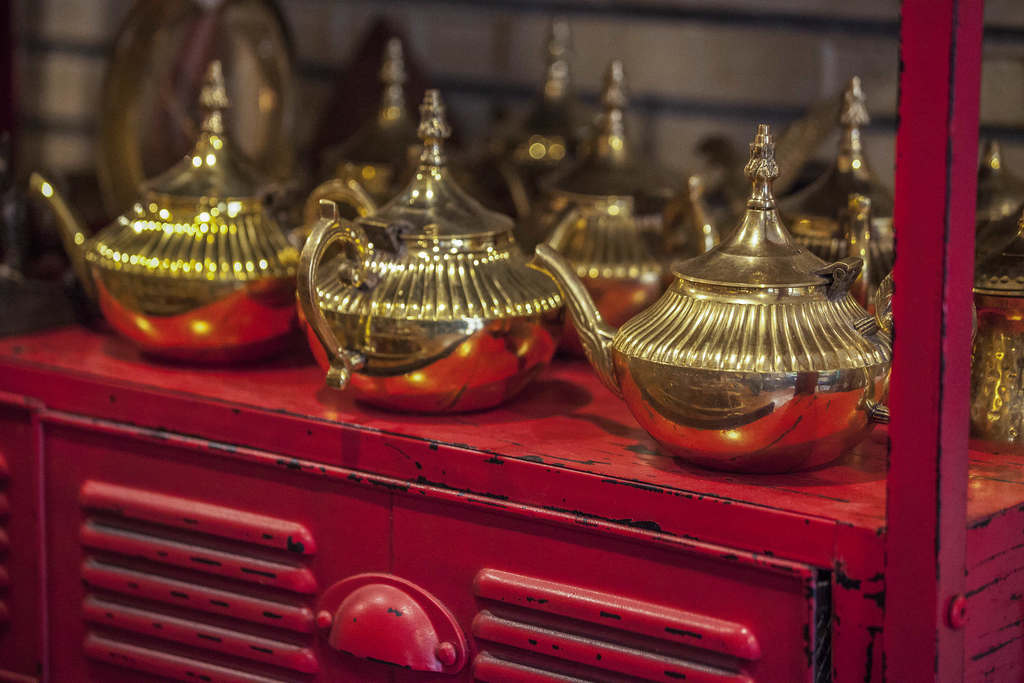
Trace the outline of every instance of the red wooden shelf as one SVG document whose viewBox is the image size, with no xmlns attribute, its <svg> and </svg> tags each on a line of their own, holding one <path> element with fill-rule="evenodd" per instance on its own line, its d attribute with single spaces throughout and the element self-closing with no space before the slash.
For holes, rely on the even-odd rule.
<svg viewBox="0 0 1024 683">
<path fill-rule="evenodd" d="M 839 460 L 814 470 L 782 475 L 739 475 L 696 468 L 664 454 L 633 419 L 623 403 L 604 388 L 584 361 L 556 360 L 550 371 L 508 404 L 490 411 L 442 417 L 391 413 L 356 403 L 345 394 L 323 387 L 322 373 L 304 348 L 298 346 L 284 358 L 269 364 L 233 367 L 204 367 L 165 364 L 143 356 L 120 338 L 75 327 L 28 336 L 0 339 L 0 382 L 6 391 L 35 395 L 51 409 L 126 422 L 155 430 L 169 425 L 190 435 L 408 479 L 434 481 L 421 458 L 414 462 L 396 450 L 384 459 L 376 449 L 360 449 L 368 435 L 380 434 L 417 444 L 417 453 L 444 445 L 447 452 L 482 455 L 497 475 L 505 463 L 554 474 L 566 481 L 596 477 L 610 493 L 625 487 L 672 497 L 677 505 L 659 505 L 660 516 L 643 521 L 651 528 L 693 523 L 683 508 L 697 499 L 716 504 L 750 506 L 751 513 L 773 519 L 792 513 L 829 525 L 840 524 L 876 533 L 885 528 L 886 429 L 878 428 L 861 447 Z M 971 450 L 968 524 L 975 524 L 1024 502 L 1024 451 L 1017 455 Z M 510 477 L 494 476 L 484 490 L 556 506 L 566 494 L 559 486 L 541 487 Z M 486 476 L 459 471 L 460 463 L 448 463 L 445 475 L 483 483 Z M 340 437 L 330 445 L 308 433 L 307 421 Z M 198 413 L 189 412 L 198 400 L 207 406 Z M 353 443 L 352 432 L 366 435 Z"/>
</svg>

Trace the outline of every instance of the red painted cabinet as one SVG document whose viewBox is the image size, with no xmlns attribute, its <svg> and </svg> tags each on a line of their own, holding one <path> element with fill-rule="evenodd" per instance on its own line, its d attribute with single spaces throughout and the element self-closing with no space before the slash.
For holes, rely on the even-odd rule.
<svg viewBox="0 0 1024 683">
<path fill-rule="evenodd" d="M 41 520 L 38 466 L 39 435 L 31 403 L 17 397 L 4 395 L 0 391 L 0 681 L 33 679 L 41 674 L 45 655 L 44 648 L 43 590 L 45 566 L 41 543 Z"/>
<path fill-rule="evenodd" d="M 316 598 L 331 584 L 355 573 L 389 570 L 390 496 L 337 482 L 320 481 L 299 473 L 283 473 L 268 463 L 234 463 L 182 448 L 141 440 L 115 426 L 97 434 L 79 421 L 65 421 L 55 416 L 46 422 L 45 469 L 48 554 L 55 564 L 49 592 L 51 638 L 64 651 L 53 658 L 53 681 L 139 681 L 143 672 L 183 681 L 373 680 L 373 667 L 352 658 L 331 662 L 328 673 L 320 663 L 325 647 L 315 621 Z"/>
<path fill-rule="evenodd" d="M 492 412 L 444 418 L 421 418 L 370 411 L 318 386 L 319 371 L 303 357 L 258 368 L 192 368 L 151 364 L 111 337 L 70 329 L 0 341 L 0 426 L 2 430 L 4 531 L 11 541 L 0 556 L 11 585 L 0 589 L 9 616 L 0 638 L 4 680 L 37 677 L 50 681 L 464 681 L 881 681 L 885 594 L 885 433 L 827 468 L 791 475 L 745 477 L 706 472 L 661 456 L 616 399 L 580 364 L 559 364 L 520 399 Z M 970 680 L 1017 681 L 1023 672 L 1024 463 L 1010 456 L 971 451 L 964 664 Z"/>
</svg>

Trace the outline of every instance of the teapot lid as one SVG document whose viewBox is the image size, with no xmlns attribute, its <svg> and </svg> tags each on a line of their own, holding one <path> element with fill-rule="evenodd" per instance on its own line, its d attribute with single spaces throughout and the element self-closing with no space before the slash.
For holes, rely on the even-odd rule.
<svg viewBox="0 0 1024 683">
<path fill-rule="evenodd" d="M 768 125 L 761 124 L 750 147 L 750 158 L 744 169 L 752 184 L 752 191 L 746 205 L 746 211 L 736 228 L 716 246 L 706 253 L 678 264 L 675 269 L 676 276 L 686 280 L 703 284 L 767 288 L 815 286 L 828 284 L 828 279 L 819 273 L 827 266 L 821 259 L 796 244 L 780 219 L 773 194 L 772 181 L 780 174 L 775 158 L 775 144 Z"/>
<path fill-rule="evenodd" d="M 418 132 L 422 145 L 419 165 L 410 183 L 375 214 L 361 221 L 369 223 L 404 226 L 403 236 L 430 238 L 463 237 L 512 231 L 513 221 L 508 216 L 488 210 L 459 186 L 450 175 L 443 143 L 452 133 L 445 116 L 445 110 L 439 91 L 435 89 L 426 91 L 420 110 L 421 118 Z"/>
<path fill-rule="evenodd" d="M 1005 167 L 999 143 L 995 140 L 987 140 L 978 171 L 976 213 L 978 220 L 995 220 L 1015 213 L 1024 201 L 1024 182 Z"/>
<path fill-rule="evenodd" d="M 383 163 L 404 166 L 408 158 L 409 148 L 417 143 L 416 130 L 405 102 L 404 84 L 407 80 L 402 42 L 398 37 L 392 37 L 387 41 L 379 76 L 382 87 L 381 99 L 377 115 L 359 128 L 354 135 L 326 155 L 340 163 L 348 162 L 365 163 Z"/>
<path fill-rule="evenodd" d="M 1007 296 L 1024 296 L 1024 214 L 1017 220 L 1018 231 L 1015 237 L 1001 249 L 983 258 L 976 264 L 974 289 L 977 293 Z"/>
<path fill-rule="evenodd" d="M 256 168 L 235 147 L 225 130 L 223 113 L 230 105 L 226 92 L 221 62 L 216 59 L 209 64 L 199 96 L 199 102 L 203 115 L 200 134 L 192 150 L 186 157 L 166 171 L 144 183 L 144 194 L 160 203 L 154 195 L 162 195 L 174 201 L 181 200 L 237 199 L 258 201 L 262 190 L 268 184 Z"/>
<path fill-rule="evenodd" d="M 841 131 L 839 146 L 835 162 L 824 175 L 805 190 L 794 195 L 783 203 L 783 212 L 794 218 L 801 217 L 822 217 L 834 222 L 847 206 L 848 197 L 852 194 L 860 194 L 870 199 L 876 216 L 887 217 L 893 214 L 893 202 L 891 193 L 878 179 L 871 170 L 864 152 L 861 129 L 871 122 L 860 77 L 853 75 L 844 91 L 837 121 Z"/>
<path fill-rule="evenodd" d="M 615 59 L 610 62 L 606 70 L 601 97 L 602 109 L 594 134 L 582 147 L 580 159 L 548 178 L 547 185 L 551 190 L 574 194 L 598 196 L 673 195 L 675 190 L 672 175 L 659 168 L 651 161 L 637 159 L 629 143 L 625 128 L 624 112 L 628 104 L 624 66 L 621 60 Z"/>
</svg>

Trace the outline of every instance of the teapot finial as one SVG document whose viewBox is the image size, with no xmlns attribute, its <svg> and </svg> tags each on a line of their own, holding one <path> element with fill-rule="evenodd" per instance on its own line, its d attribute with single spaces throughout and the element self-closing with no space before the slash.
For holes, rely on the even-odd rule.
<svg viewBox="0 0 1024 683">
<path fill-rule="evenodd" d="M 747 207 L 754 208 L 768 209 L 775 207 L 772 189 L 772 181 L 778 177 L 779 170 L 775 157 L 775 146 L 774 139 L 767 124 L 759 124 L 755 139 L 750 144 L 750 158 L 744 169 L 746 175 L 753 185 L 752 193 L 747 203 Z"/>
<path fill-rule="evenodd" d="M 594 144 L 593 155 L 599 158 L 622 160 L 628 156 L 625 134 L 624 117 L 624 110 L 628 103 L 623 62 L 618 59 L 610 61 L 606 71 L 601 96 L 603 110 Z"/>
<path fill-rule="evenodd" d="M 568 21 L 564 18 L 554 18 L 550 24 L 548 39 L 546 46 L 547 62 L 546 76 L 543 91 L 546 99 L 558 99 L 564 96 L 568 91 L 571 79 L 569 61 L 569 57 L 571 53 L 571 31 Z"/>
<path fill-rule="evenodd" d="M 383 86 L 383 90 L 379 115 L 382 120 L 395 120 L 403 115 L 405 108 L 404 87 L 407 77 L 405 69 L 403 48 L 401 40 L 394 36 L 387 41 L 379 77 Z"/>
<path fill-rule="evenodd" d="M 423 149 L 420 160 L 424 164 L 432 166 L 441 166 L 446 162 L 443 147 L 443 141 L 451 136 L 451 129 L 446 120 L 445 109 L 439 90 L 431 89 L 425 92 L 423 102 L 420 107 L 421 119 L 418 130 L 418 134 L 423 143 Z"/>
<path fill-rule="evenodd" d="M 215 134 L 222 134 L 224 130 L 222 112 L 231 105 L 227 95 L 222 67 L 220 60 L 214 60 L 209 63 L 206 71 L 199 97 L 199 103 L 204 115 L 202 126 L 204 132 Z"/>
<path fill-rule="evenodd" d="M 866 105 L 866 98 L 862 88 L 860 76 L 852 76 L 843 94 L 843 102 L 840 112 L 839 121 L 842 126 L 858 128 L 870 124 L 870 118 Z"/>
<path fill-rule="evenodd" d="M 1001 147 L 998 141 L 994 139 L 990 139 L 986 141 L 982 159 L 982 167 L 989 170 L 994 173 L 999 173 L 1002 169 Z"/>
<path fill-rule="evenodd" d="M 853 76 L 844 91 L 839 116 L 839 121 L 842 131 L 840 142 L 840 152 L 837 160 L 841 168 L 859 171 L 866 168 L 861 141 L 860 128 L 870 123 L 870 118 L 867 110 L 865 94 L 861 86 L 861 79 L 857 76 Z"/>
</svg>

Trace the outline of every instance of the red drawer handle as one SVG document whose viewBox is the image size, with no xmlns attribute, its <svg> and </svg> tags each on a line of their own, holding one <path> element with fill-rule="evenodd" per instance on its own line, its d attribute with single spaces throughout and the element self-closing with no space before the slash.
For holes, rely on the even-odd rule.
<svg viewBox="0 0 1024 683">
<path fill-rule="evenodd" d="M 467 659 L 466 640 L 454 617 L 437 598 L 413 583 L 390 574 L 361 574 L 343 580 L 328 588 L 318 602 L 316 622 L 321 629 L 328 630 L 327 643 L 334 649 L 359 658 L 413 670 L 455 674 L 465 666 Z"/>
</svg>

